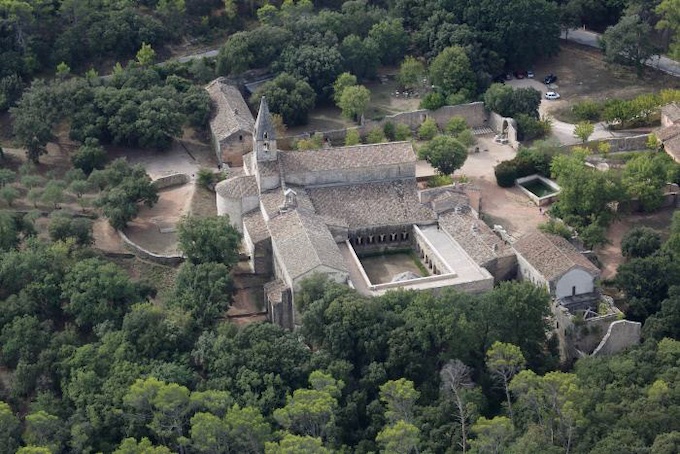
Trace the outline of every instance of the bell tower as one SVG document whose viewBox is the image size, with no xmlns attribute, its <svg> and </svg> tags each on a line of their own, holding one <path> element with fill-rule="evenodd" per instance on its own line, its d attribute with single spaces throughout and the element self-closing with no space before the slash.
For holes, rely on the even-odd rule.
<svg viewBox="0 0 680 454">
<path fill-rule="evenodd" d="M 255 152 L 257 162 L 270 161 L 277 161 L 276 131 L 268 107 L 266 99 L 263 95 L 261 100 L 257 118 L 255 123 L 253 136 L 254 144 L 253 148 Z"/>
</svg>

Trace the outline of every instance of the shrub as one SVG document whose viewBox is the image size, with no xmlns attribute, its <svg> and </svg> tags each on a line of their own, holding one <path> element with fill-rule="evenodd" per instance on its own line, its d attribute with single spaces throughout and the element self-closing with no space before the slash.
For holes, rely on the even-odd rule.
<svg viewBox="0 0 680 454">
<path fill-rule="evenodd" d="M 215 181 L 215 174 L 209 169 L 205 168 L 201 168 L 198 172 L 197 177 L 197 181 L 199 185 L 204 187 L 210 190 Z"/>
<path fill-rule="evenodd" d="M 396 128 L 394 124 L 390 122 L 386 122 L 383 127 L 383 131 L 386 137 L 389 141 L 393 141 L 395 140 Z"/>
<path fill-rule="evenodd" d="M 385 142 L 386 138 L 382 129 L 380 128 L 375 128 L 368 132 L 366 139 L 367 143 L 373 144 Z"/>
<path fill-rule="evenodd" d="M 410 139 L 412 134 L 410 129 L 407 125 L 403 124 L 398 124 L 396 125 L 395 134 L 395 140 L 398 141 L 402 141 Z"/>
<path fill-rule="evenodd" d="M 575 104 L 572 108 L 572 112 L 574 116 L 578 121 L 582 121 L 595 122 L 599 121 L 601 116 L 604 109 L 604 106 L 591 100 L 586 100 Z"/>
<path fill-rule="evenodd" d="M 433 176 L 428 179 L 428 186 L 430 188 L 443 186 L 450 185 L 454 182 L 450 175 L 445 175 L 439 174 Z"/>
<path fill-rule="evenodd" d="M 497 183 L 501 187 L 508 188 L 506 187 L 511 187 L 515 184 L 515 180 L 518 178 L 517 173 L 517 168 L 515 162 L 511 161 L 504 161 L 500 163 L 495 167 L 494 171 Z"/>
<path fill-rule="evenodd" d="M 445 105 L 446 104 L 446 100 L 442 94 L 437 92 L 431 92 L 424 96 L 421 101 L 420 106 L 421 108 L 429 110 L 435 110 Z"/>
<path fill-rule="evenodd" d="M 425 140 L 431 140 L 436 136 L 438 132 L 438 128 L 436 122 L 432 119 L 428 117 L 421 125 L 418 130 L 418 135 L 420 139 Z"/>
<path fill-rule="evenodd" d="M 541 224 L 537 227 L 543 232 L 548 233 L 560 236 L 568 240 L 572 237 L 572 233 L 568 226 L 564 222 L 552 219 L 551 219 L 546 223 Z"/>
<path fill-rule="evenodd" d="M 360 135 L 357 129 L 351 129 L 347 131 L 345 138 L 345 146 L 349 146 L 356 145 L 360 144 Z"/>
<path fill-rule="evenodd" d="M 476 143 L 476 139 L 473 132 L 469 129 L 466 129 L 456 135 L 456 139 L 458 139 L 461 143 L 467 147 L 469 147 L 475 144 Z"/>
<path fill-rule="evenodd" d="M 458 116 L 454 116 L 449 119 L 446 125 L 445 130 L 446 133 L 455 136 L 468 129 L 469 129 L 468 125 L 464 117 Z"/>
</svg>

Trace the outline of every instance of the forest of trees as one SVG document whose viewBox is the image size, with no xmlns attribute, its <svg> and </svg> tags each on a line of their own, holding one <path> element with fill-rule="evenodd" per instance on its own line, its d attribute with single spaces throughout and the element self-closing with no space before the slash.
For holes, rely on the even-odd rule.
<svg viewBox="0 0 680 454">
<path fill-rule="evenodd" d="M 246 452 L 289 453 L 373 452 L 578 453 L 640 452 L 673 453 L 680 447 L 680 394 L 677 389 L 680 355 L 678 301 L 677 240 L 680 235 L 680 216 L 676 216 L 669 241 L 639 241 L 650 232 L 631 234 L 631 260 L 622 267 L 617 283 L 643 308 L 645 343 L 622 355 L 578 360 L 570 372 L 560 370 L 549 319 L 549 296 L 529 283 L 503 283 L 487 294 L 477 296 L 448 291 L 436 296 L 428 292 L 392 292 L 377 298 L 363 298 L 348 287 L 330 283 L 320 276 L 306 281 L 297 296 L 302 328 L 293 333 L 264 322 L 239 327 L 219 320 L 231 301 L 233 286 L 229 277 L 239 237 L 224 218 L 185 219 L 180 226 L 180 243 L 190 259 L 180 268 L 174 289 L 161 300 L 152 284 L 133 280 L 120 268 L 88 247 L 68 238 L 54 243 L 34 238 L 23 217 L 2 214 L 0 266 L 0 362 L 3 376 L 0 391 L 0 452 L 18 452 L 215 453 Z M 658 275 L 668 279 L 659 287 Z"/>
<path fill-rule="evenodd" d="M 185 218 L 177 233 L 187 260 L 178 269 L 172 285 L 136 279 L 117 262 L 92 248 L 92 220 L 55 213 L 41 236 L 33 214 L 11 209 L 20 193 L 57 211 L 66 190 L 81 200 L 82 193 L 99 191 L 93 205 L 118 229 L 135 217 L 141 203 L 152 205 L 159 198 L 145 171 L 120 160 L 107 163 L 105 145 L 164 149 L 188 127 L 205 128 L 212 108 L 202 84 L 217 76 L 265 68 L 278 76 L 263 87 L 273 109 L 291 124 L 302 123 L 315 103 L 338 102 L 347 118 L 358 118 L 368 99 L 359 82 L 375 77 L 379 65 L 400 65 L 404 86 L 420 84 L 425 75 L 436 87 L 428 105 L 481 99 L 537 124 L 537 93 L 490 86 L 493 77 L 558 52 L 559 31 L 584 24 L 607 33 L 604 51 L 617 61 L 630 38 L 649 32 L 627 64 L 637 66 L 643 53 L 662 48 L 678 53 L 678 0 L 492 0 L 294 1 L 279 2 L 219 0 L 74 1 L 0 0 L 0 112 L 8 111 L 16 145 L 27 149 L 29 161 L 38 162 L 59 128 L 78 144 L 65 180 L 45 180 L 29 162 L 16 172 L 0 168 L 0 196 L 8 208 L 0 213 L 0 453 L 348 453 L 676 453 L 680 448 L 680 215 L 675 215 L 667 241 L 649 230 L 635 229 L 624 238 L 625 261 L 610 284 L 624 295 L 627 317 L 643 322 L 643 345 L 609 358 L 583 358 L 572 364 L 559 364 L 547 293 L 527 283 L 503 282 L 484 295 L 395 291 L 370 299 L 318 277 L 310 278 L 296 295 L 302 328 L 291 333 L 269 323 L 232 324 L 222 319 L 235 294 L 231 272 L 238 260 L 239 235 L 226 218 Z M 566 191 L 559 208 L 573 223 L 604 225 L 610 220 L 597 218 L 620 187 L 607 178 L 588 178 L 579 155 L 557 159 L 554 170 Z M 432 141 L 421 151 L 446 174 L 462 164 L 466 125 L 452 120 L 442 135 L 428 124 L 417 135 Z M 667 161 L 657 158 L 633 164 L 620 182 L 652 208 L 658 203 L 658 176 L 670 173 Z M 169 53 L 168 46 L 188 41 L 216 42 L 223 44 L 216 60 L 153 65 Z M 517 156 L 548 173 L 552 157 L 535 148 Z M 630 109 L 612 102 L 596 113 L 626 121 Z M 387 126 L 368 141 L 409 137 L 411 131 Z M 646 176 L 655 185 L 640 185 L 633 173 Z M 584 207 L 584 194 L 592 195 L 593 205 Z"/>
<path fill-rule="evenodd" d="M 560 30 L 584 24 L 602 31 L 611 26 L 603 41 L 605 52 L 611 59 L 638 66 L 648 53 L 669 47 L 671 53 L 678 52 L 677 34 L 680 24 L 677 14 L 677 0 L 525 0 L 509 2 L 483 1 L 444 2 L 440 0 L 382 2 L 321 0 L 287 0 L 280 2 L 221 0 L 147 0 L 135 2 L 93 0 L 86 2 L 62 0 L 47 5 L 33 0 L 7 0 L 0 5 L 0 111 L 13 107 L 33 78 L 56 73 L 57 77 L 68 77 L 70 73 L 97 75 L 94 69 L 110 68 L 115 62 L 132 60 L 140 49 L 152 48 L 167 57 L 167 46 L 185 41 L 219 42 L 219 37 L 226 37 L 218 57 L 216 70 L 203 62 L 197 64 L 204 78 L 240 73 L 249 69 L 265 68 L 293 79 L 292 84 L 306 83 L 315 91 L 317 102 L 328 102 L 333 96 L 332 84 L 342 72 L 350 72 L 361 80 L 373 78 L 379 65 L 397 65 L 410 54 L 426 64 L 438 94 L 456 103 L 477 99 L 488 87 L 493 77 L 506 71 L 526 68 L 539 58 L 557 53 Z"/>
</svg>

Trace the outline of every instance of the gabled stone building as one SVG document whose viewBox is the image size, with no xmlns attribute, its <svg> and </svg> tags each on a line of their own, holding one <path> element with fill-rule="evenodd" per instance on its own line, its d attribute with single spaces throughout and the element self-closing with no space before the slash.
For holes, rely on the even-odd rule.
<svg viewBox="0 0 680 454">
<path fill-rule="evenodd" d="M 518 278 L 531 282 L 549 291 L 553 299 L 552 308 L 555 323 L 554 328 L 560 342 L 560 352 L 563 362 L 591 354 L 613 354 L 639 342 L 640 338 L 641 324 L 622 320 L 623 314 L 616 308 L 611 297 L 601 294 L 598 285 L 600 270 L 565 239 L 561 237 L 536 231 L 524 236 L 513 244 L 518 259 Z"/>
<path fill-rule="evenodd" d="M 205 87 L 208 92 L 214 107 L 214 111 L 210 121 L 210 130 L 214 149 L 219 163 L 232 167 L 238 167 L 242 165 L 242 156 L 252 150 L 253 138 L 254 118 L 238 87 L 227 83 L 226 78 L 218 78 Z"/>
</svg>

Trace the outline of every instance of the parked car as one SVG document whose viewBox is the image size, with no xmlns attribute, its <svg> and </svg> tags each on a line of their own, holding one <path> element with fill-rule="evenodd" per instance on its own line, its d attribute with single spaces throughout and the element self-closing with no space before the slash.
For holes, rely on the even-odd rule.
<svg viewBox="0 0 680 454">
<path fill-rule="evenodd" d="M 533 71 L 529 70 L 528 70 L 526 74 L 527 78 L 533 79 L 535 76 Z"/>
<path fill-rule="evenodd" d="M 512 80 L 513 76 L 512 77 L 512 73 L 508 72 L 507 74 L 506 72 L 505 78 L 507 81 Z"/>
<path fill-rule="evenodd" d="M 560 97 L 559 93 L 552 91 L 550 91 L 545 93 L 545 98 L 549 100 L 556 100 L 560 98 Z"/>
<path fill-rule="evenodd" d="M 551 84 L 557 81 L 557 76 L 551 73 L 544 78 L 544 83 L 547 85 Z"/>
<path fill-rule="evenodd" d="M 514 76 L 518 79 L 524 79 L 526 76 L 526 72 L 522 71 L 515 71 Z"/>
<path fill-rule="evenodd" d="M 493 78 L 493 82 L 496 83 L 506 84 L 505 83 L 505 74 L 500 74 Z"/>
</svg>

